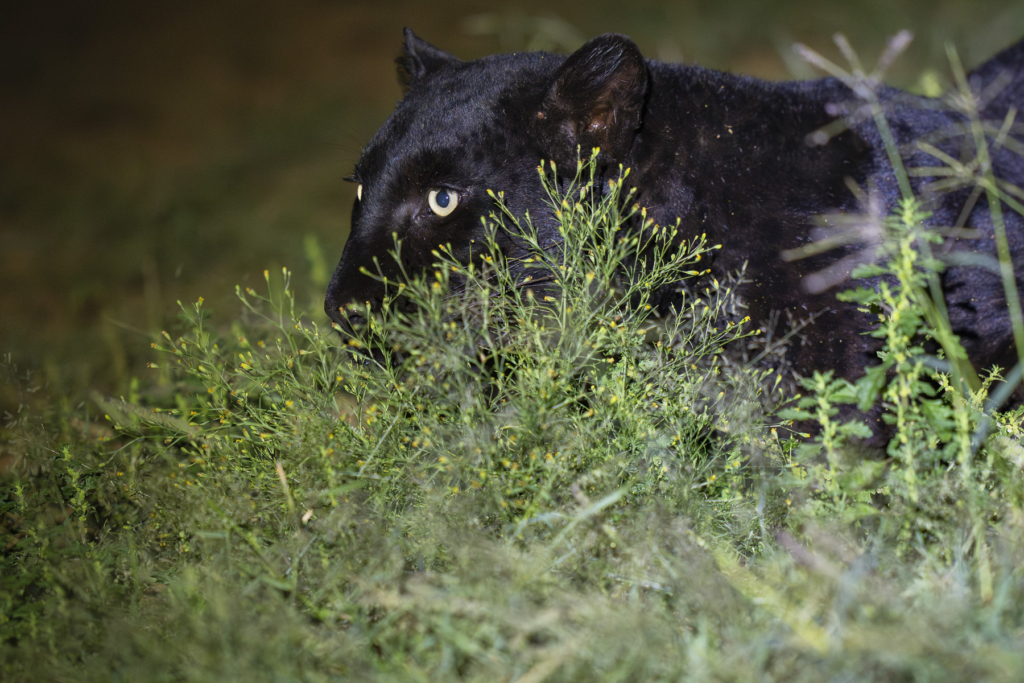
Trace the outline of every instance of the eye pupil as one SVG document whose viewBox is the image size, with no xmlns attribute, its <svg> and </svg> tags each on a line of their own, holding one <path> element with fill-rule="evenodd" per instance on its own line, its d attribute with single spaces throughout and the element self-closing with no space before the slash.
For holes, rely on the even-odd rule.
<svg viewBox="0 0 1024 683">
<path fill-rule="evenodd" d="M 448 208 L 450 201 L 450 196 L 446 190 L 439 190 L 436 195 L 435 200 L 438 205 L 442 208 Z"/>
</svg>

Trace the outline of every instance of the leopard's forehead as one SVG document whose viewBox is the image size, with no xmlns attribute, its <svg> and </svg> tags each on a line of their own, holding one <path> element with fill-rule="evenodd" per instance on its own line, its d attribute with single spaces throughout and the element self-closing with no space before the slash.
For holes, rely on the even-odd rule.
<svg viewBox="0 0 1024 683">
<path fill-rule="evenodd" d="M 543 53 L 520 53 L 493 56 L 478 60 L 448 65 L 425 76 L 413 85 L 386 122 L 366 146 L 360 160 L 359 175 L 368 179 L 397 172 L 396 163 L 413 156 L 431 154 L 456 159 L 462 154 L 486 144 L 497 148 L 531 107 L 541 99 L 557 66 L 566 58 Z"/>
</svg>

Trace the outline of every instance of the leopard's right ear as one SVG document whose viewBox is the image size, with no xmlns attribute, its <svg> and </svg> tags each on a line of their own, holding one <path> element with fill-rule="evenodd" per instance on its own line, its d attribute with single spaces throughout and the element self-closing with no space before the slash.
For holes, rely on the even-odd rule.
<svg viewBox="0 0 1024 683">
<path fill-rule="evenodd" d="M 404 90 L 408 90 L 417 80 L 443 66 L 461 63 L 459 59 L 449 53 L 434 47 L 414 34 L 408 26 L 404 30 L 405 43 L 404 48 L 404 54 L 395 60 L 398 67 L 398 79 Z"/>
<path fill-rule="evenodd" d="M 601 157 L 606 161 L 624 161 L 642 121 L 642 117 L 649 80 L 647 65 L 637 46 L 626 35 L 604 34 L 591 40 L 567 58 L 557 71 L 536 119 L 546 124 L 553 153 L 575 161 L 577 145 L 585 156 L 594 147 L 601 148 Z"/>
</svg>

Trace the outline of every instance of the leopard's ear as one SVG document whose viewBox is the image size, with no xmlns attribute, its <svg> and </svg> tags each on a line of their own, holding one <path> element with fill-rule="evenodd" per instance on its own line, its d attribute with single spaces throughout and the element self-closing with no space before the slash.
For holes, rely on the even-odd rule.
<svg viewBox="0 0 1024 683">
<path fill-rule="evenodd" d="M 415 82 L 427 74 L 445 65 L 457 64 L 462 61 L 446 52 L 434 47 L 414 34 L 410 28 L 404 28 L 405 41 L 403 54 L 396 59 L 398 70 L 398 79 L 404 90 L 408 90 Z"/>
<path fill-rule="evenodd" d="M 537 118 L 545 121 L 554 138 L 551 142 L 556 145 L 569 145 L 573 157 L 578 145 L 585 156 L 593 147 L 600 147 L 605 161 L 623 161 L 631 146 L 636 130 L 641 126 L 643 109 L 648 86 L 648 68 L 638 48 L 628 37 L 618 34 L 604 34 L 591 40 L 570 56 L 559 68 L 545 98 Z"/>
</svg>

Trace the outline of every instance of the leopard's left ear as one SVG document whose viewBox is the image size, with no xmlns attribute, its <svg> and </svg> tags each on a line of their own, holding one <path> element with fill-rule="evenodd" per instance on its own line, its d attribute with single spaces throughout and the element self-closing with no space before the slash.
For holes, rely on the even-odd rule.
<svg viewBox="0 0 1024 683">
<path fill-rule="evenodd" d="M 585 157 L 593 147 L 601 147 L 601 157 L 607 161 L 623 161 L 628 153 L 636 131 L 640 127 L 648 82 L 647 66 L 638 48 L 628 37 L 618 34 L 604 34 L 591 40 L 567 58 L 558 70 L 537 118 L 546 123 L 554 138 L 551 142 L 557 146 L 568 145 L 570 149 L 558 150 L 574 157 L 577 144 Z"/>
<path fill-rule="evenodd" d="M 458 58 L 431 45 L 414 34 L 407 26 L 404 30 L 404 54 L 395 60 L 398 67 L 398 79 L 404 90 L 408 90 L 417 80 L 443 66 L 461 63 Z"/>
</svg>

